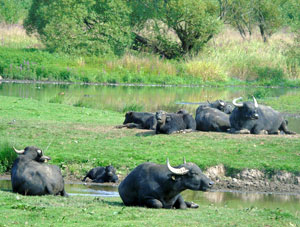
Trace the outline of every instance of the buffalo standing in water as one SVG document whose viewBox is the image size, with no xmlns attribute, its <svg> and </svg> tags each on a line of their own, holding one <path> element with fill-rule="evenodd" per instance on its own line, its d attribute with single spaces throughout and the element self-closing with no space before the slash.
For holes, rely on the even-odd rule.
<svg viewBox="0 0 300 227">
<path fill-rule="evenodd" d="M 64 181 L 60 170 L 58 166 L 46 164 L 47 160 L 50 160 L 50 157 L 44 156 L 42 150 L 36 147 L 30 146 L 24 149 L 19 151 L 14 148 L 15 152 L 19 155 L 13 164 L 11 172 L 11 179 L 13 192 L 16 192 L 25 195 L 48 195 L 46 194 L 56 195 L 67 196 L 64 187 Z"/>
<path fill-rule="evenodd" d="M 231 131 L 232 133 L 249 134 L 249 133 L 256 134 L 277 134 L 281 131 L 287 134 L 297 134 L 292 132 L 287 129 L 287 121 L 283 119 L 282 114 L 268 106 L 262 105 L 258 105 L 258 104 L 254 96 L 253 98 L 253 102 L 249 101 L 241 103 L 236 102 L 243 97 L 233 99 L 233 103 L 235 107 L 230 116 Z"/>
<path fill-rule="evenodd" d="M 151 208 L 175 208 L 179 209 L 192 208 L 197 208 L 198 205 L 190 202 L 186 202 L 180 194 L 183 191 L 187 189 L 205 191 L 213 186 L 213 182 L 205 176 L 197 165 L 193 163 L 185 163 L 175 168 L 170 165 L 167 159 L 167 165 L 161 165 L 153 163 L 144 163 L 136 167 L 120 184 L 118 190 L 123 201 L 126 206 L 145 206 Z"/>
</svg>

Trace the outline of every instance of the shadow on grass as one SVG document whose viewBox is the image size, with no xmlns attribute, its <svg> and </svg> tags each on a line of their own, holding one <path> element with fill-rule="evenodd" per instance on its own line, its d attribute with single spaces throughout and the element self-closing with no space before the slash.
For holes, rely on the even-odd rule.
<svg viewBox="0 0 300 227">
<path fill-rule="evenodd" d="M 149 131 L 144 132 L 146 131 L 144 131 L 136 134 L 136 136 L 141 137 L 153 136 L 156 135 L 155 131 L 153 130 Z"/>
</svg>

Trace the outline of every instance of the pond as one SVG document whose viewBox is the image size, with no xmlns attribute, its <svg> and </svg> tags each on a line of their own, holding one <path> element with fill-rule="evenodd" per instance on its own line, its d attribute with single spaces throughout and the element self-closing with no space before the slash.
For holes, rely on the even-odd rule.
<svg viewBox="0 0 300 227">
<path fill-rule="evenodd" d="M 149 111 L 153 112 L 160 110 L 175 112 L 182 108 L 186 109 L 191 113 L 195 114 L 195 111 L 199 104 L 192 104 L 201 102 L 212 101 L 219 99 L 230 101 L 237 97 L 241 96 L 245 98 L 249 97 L 253 95 L 259 98 L 278 97 L 284 95 L 300 95 L 300 89 L 282 88 L 250 87 L 224 87 L 220 88 L 214 87 L 172 87 L 150 86 L 109 86 L 91 85 L 36 83 L 9 83 L 3 82 L 0 86 L 0 95 L 5 96 L 12 96 L 26 98 L 30 98 L 53 103 L 61 103 L 75 106 L 111 110 L 125 112 L 129 110 L 138 111 Z M 289 123 L 289 130 L 300 133 L 300 116 L 285 116 Z"/>
<path fill-rule="evenodd" d="M 224 206 L 232 208 L 241 209 L 253 209 L 258 208 L 273 209 L 279 209 L 285 211 L 289 211 L 296 214 L 296 215 L 300 215 L 300 194 L 258 193 L 247 193 L 236 191 L 215 191 L 203 192 L 186 190 L 182 194 L 185 200 L 194 202 L 198 204 L 212 205 L 217 206 Z M 117 186 L 95 184 L 69 183 L 65 185 L 65 189 L 67 193 L 71 196 L 80 196 L 115 197 L 119 197 Z M 0 180 L 0 190 L 11 191 L 11 180 Z"/>
</svg>

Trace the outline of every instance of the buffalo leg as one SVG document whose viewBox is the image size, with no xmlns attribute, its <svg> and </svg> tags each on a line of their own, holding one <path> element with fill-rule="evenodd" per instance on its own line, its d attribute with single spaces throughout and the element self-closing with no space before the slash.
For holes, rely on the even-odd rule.
<svg viewBox="0 0 300 227">
<path fill-rule="evenodd" d="M 145 205 L 149 208 L 163 208 L 163 205 L 159 200 L 155 199 L 149 199 L 145 201 Z"/>
<path fill-rule="evenodd" d="M 281 129 L 284 133 L 289 134 L 295 134 L 297 133 L 288 130 L 286 121 L 283 121 L 279 129 L 280 131 Z"/>
<path fill-rule="evenodd" d="M 63 191 L 60 192 L 60 195 L 65 197 L 69 197 L 69 196 L 66 192 L 64 188 Z"/>
<path fill-rule="evenodd" d="M 175 208 L 178 209 L 186 209 L 188 206 L 181 195 L 180 194 L 174 205 Z"/>
<path fill-rule="evenodd" d="M 189 202 L 185 201 L 187 207 L 190 208 L 198 208 L 199 206 L 199 205 L 193 202 Z"/>
</svg>

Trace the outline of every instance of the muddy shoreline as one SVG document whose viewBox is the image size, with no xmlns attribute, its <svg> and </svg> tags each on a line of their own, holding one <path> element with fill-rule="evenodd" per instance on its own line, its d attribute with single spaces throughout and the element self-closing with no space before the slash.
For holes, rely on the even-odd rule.
<svg viewBox="0 0 300 227">
<path fill-rule="evenodd" d="M 255 169 L 245 169 L 240 172 L 230 176 L 227 175 L 226 170 L 223 165 L 220 165 L 208 168 L 204 173 L 213 180 L 215 184 L 212 190 L 215 191 L 237 191 L 242 192 L 265 193 L 296 194 L 300 194 L 300 173 L 296 174 L 285 171 L 279 171 L 271 175 Z M 81 184 L 98 185 L 101 183 L 94 183 L 90 181 L 84 182 L 80 181 L 76 176 L 70 175 L 64 176 L 65 183 L 72 184 Z M 10 175 L 11 174 L 7 173 L 0 176 L 0 180 L 10 180 Z M 103 185 L 107 185 L 118 186 L 118 183 L 104 183 Z M 119 178 L 122 182 L 125 176 L 119 174 Z"/>
</svg>

